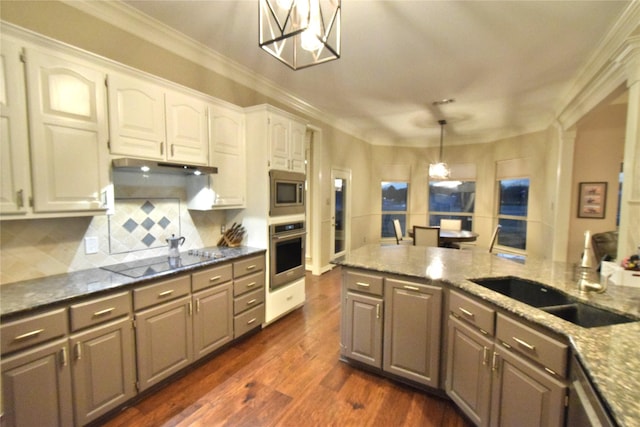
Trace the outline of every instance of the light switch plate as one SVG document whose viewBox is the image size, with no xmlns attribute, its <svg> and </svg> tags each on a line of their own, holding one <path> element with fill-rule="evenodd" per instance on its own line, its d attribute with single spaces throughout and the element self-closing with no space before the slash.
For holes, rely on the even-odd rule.
<svg viewBox="0 0 640 427">
<path fill-rule="evenodd" d="M 85 240 L 85 254 L 93 254 L 98 253 L 99 247 L 98 241 L 98 237 L 92 236 L 94 237 L 85 237 L 84 242 Z"/>
</svg>

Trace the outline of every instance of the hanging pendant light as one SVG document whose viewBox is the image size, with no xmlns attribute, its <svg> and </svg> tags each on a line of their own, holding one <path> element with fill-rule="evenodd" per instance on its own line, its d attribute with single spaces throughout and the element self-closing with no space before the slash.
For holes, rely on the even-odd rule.
<svg viewBox="0 0 640 427">
<path fill-rule="evenodd" d="M 440 120 L 437 122 L 441 125 L 440 144 L 439 162 L 434 164 L 429 164 L 429 177 L 433 179 L 448 179 L 450 175 L 450 170 L 447 164 L 443 160 L 443 143 L 444 127 L 447 123 L 446 120 Z"/>
<path fill-rule="evenodd" d="M 259 46 L 264 50 L 294 70 L 301 69 L 333 60 L 339 59 L 340 53 L 341 0 L 259 0 Z"/>
</svg>

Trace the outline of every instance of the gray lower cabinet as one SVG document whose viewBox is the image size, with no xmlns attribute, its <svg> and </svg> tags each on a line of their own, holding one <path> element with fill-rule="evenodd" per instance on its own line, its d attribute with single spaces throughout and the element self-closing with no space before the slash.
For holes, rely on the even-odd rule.
<svg viewBox="0 0 640 427">
<path fill-rule="evenodd" d="M 191 317 L 192 306 L 191 296 L 187 295 L 177 299 L 136 313 L 136 341 L 138 376 L 138 387 L 140 391 L 145 390 L 190 364 L 193 359 L 193 325 Z"/>
<path fill-rule="evenodd" d="M 383 298 L 353 293 L 355 292 L 347 292 L 346 297 L 346 329 L 344 346 L 343 351 L 346 357 L 377 368 L 382 368 L 382 343 L 383 321 L 382 315 L 383 309 Z"/>
<path fill-rule="evenodd" d="M 206 355 L 228 343 L 233 339 L 233 284 L 231 281 L 193 294 L 193 303 L 194 307 L 193 320 L 193 327 L 194 357 L 196 360 Z"/>
<path fill-rule="evenodd" d="M 385 278 L 385 303 L 383 369 L 388 372 L 435 388 L 439 387 L 441 324 L 441 313 L 442 289 L 438 287 L 393 279 Z"/>
<path fill-rule="evenodd" d="M 66 337 L 52 342 L 25 350 L 3 359 L 1 363 L 2 375 L 2 426 L 10 427 L 57 426 L 68 426 L 73 425 L 73 415 L 70 368 L 68 356 L 68 342 Z"/>
<path fill-rule="evenodd" d="M 447 362 L 445 389 L 447 393 L 466 415 L 478 426 L 521 426 L 525 427 L 556 426 L 564 426 L 567 391 L 566 375 L 568 352 L 567 345 L 522 322 L 498 313 L 495 322 L 489 314 L 494 313 L 494 309 L 451 290 L 449 308 Z"/>
</svg>

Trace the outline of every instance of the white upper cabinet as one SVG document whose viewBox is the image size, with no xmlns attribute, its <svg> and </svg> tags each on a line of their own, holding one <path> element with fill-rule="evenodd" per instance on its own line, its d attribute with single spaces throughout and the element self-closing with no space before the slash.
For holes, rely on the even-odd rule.
<svg viewBox="0 0 640 427">
<path fill-rule="evenodd" d="M 151 80 L 113 73 L 108 76 L 108 84 L 111 141 L 110 148 L 111 154 L 200 165 L 208 165 L 208 142 L 207 105 L 203 100 L 165 87 Z"/>
<path fill-rule="evenodd" d="M 105 79 L 106 74 L 83 59 L 46 49 L 26 48 L 27 103 L 29 120 L 34 212 L 103 211 L 107 209 L 106 194 L 109 182 L 107 142 L 108 138 Z"/>
<path fill-rule="evenodd" d="M 305 145 L 306 125 L 285 114 L 280 114 L 274 111 L 270 111 L 268 119 L 269 137 L 269 165 L 270 169 L 284 170 L 305 173 Z"/>
<path fill-rule="evenodd" d="M 31 196 L 31 189 L 26 108 L 26 97 L 23 64 L 20 59 L 21 47 L 12 41 L 3 39 L 0 45 L 0 171 L 0 214 L 25 214 L 28 210 L 28 201 Z"/>
</svg>

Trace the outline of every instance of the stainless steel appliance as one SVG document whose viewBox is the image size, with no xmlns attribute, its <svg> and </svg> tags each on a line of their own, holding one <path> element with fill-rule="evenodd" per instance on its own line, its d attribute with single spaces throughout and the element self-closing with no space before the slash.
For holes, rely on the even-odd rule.
<svg viewBox="0 0 640 427">
<path fill-rule="evenodd" d="M 611 419 L 587 376 L 581 364 L 575 355 L 572 355 L 570 362 L 570 375 L 571 379 L 567 415 L 567 426 L 585 426 L 613 427 L 615 424 Z"/>
<path fill-rule="evenodd" d="M 270 288 L 272 290 L 292 282 L 304 276 L 305 272 L 305 247 L 306 231 L 304 221 L 270 225 Z"/>
<path fill-rule="evenodd" d="M 114 265 L 102 266 L 102 269 L 134 278 L 138 278 L 150 276 L 188 266 L 194 266 L 198 264 L 206 262 L 212 259 L 222 259 L 226 257 L 224 251 L 218 248 L 206 248 L 201 250 L 192 250 L 180 253 L 177 258 L 162 256 L 126 262 Z"/>
<path fill-rule="evenodd" d="M 270 216 L 275 216 L 301 214 L 305 214 L 305 182 L 306 178 L 304 174 L 284 171 L 273 170 L 269 172 L 270 178 Z"/>
</svg>

